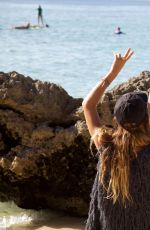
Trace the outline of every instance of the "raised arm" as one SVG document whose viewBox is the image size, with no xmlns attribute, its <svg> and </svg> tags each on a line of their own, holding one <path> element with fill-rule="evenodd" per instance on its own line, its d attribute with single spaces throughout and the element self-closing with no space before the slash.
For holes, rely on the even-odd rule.
<svg viewBox="0 0 150 230">
<path fill-rule="evenodd" d="M 131 49 L 128 49 L 123 57 L 121 54 L 115 54 L 114 61 L 108 73 L 91 91 L 84 100 L 82 104 L 86 121 L 87 126 L 91 136 L 94 137 L 93 139 L 96 146 L 98 148 L 100 144 L 98 141 L 97 136 L 95 135 L 97 128 L 99 128 L 101 125 L 100 118 L 97 111 L 97 105 L 99 101 L 104 93 L 104 92 L 111 82 L 114 80 L 125 64 L 130 58 L 132 56 L 133 52 Z"/>
</svg>

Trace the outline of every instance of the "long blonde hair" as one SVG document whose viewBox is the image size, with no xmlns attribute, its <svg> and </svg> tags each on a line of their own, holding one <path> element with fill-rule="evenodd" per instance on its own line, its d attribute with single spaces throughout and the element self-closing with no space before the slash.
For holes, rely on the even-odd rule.
<svg viewBox="0 0 150 230">
<path fill-rule="evenodd" d="M 103 127 L 99 129 L 98 136 L 99 142 L 106 146 L 100 155 L 100 182 L 106 190 L 107 194 L 107 198 L 112 199 L 114 204 L 117 200 L 121 200 L 124 205 L 125 205 L 127 201 L 133 201 L 129 191 L 130 164 L 130 161 L 135 158 L 136 158 L 139 152 L 142 148 L 150 143 L 150 134 L 148 126 L 148 116 L 137 128 L 128 127 L 128 130 L 119 125 L 117 122 L 114 128 Z M 109 173 L 109 180 L 105 181 L 107 173 Z"/>
</svg>

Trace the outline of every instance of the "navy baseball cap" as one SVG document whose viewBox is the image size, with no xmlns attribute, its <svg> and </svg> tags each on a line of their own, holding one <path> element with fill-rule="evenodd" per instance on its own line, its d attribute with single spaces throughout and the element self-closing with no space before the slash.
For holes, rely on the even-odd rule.
<svg viewBox="0 0 150 230">
<path fill-rule="evenodd" d="M 123 126 L 126 124 L 134 124 L 135 126 L 139 126 L 147 115 L 147 108 L 148 96 L 145 92 L 139 91 L 137 92 L 133 92 L 127 93 L 120 97 L 116 103 L 115 107 L 114 108 L 114 114 L 116 118 L 118 123 L 122 126 Z"/>
</svg>

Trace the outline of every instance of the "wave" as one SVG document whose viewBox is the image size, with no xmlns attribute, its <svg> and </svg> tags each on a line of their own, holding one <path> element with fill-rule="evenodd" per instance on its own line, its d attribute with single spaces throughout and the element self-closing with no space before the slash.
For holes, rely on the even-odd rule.
<svg viewBox="0 0 150 230">
<path fill-rule="evenodd" d="M 84 228 L 85 222 L 85 218 L 81 218 L 71 217 L 68 216 L 64 213 L 56 212 L 48 210 L 42 210 L 38 211 L 34 210 L 27 210 L 20 208 L 12 201 L 10 202 L 0 202 L 0 230 L 26 230 L 45 229 L 40 227 L 46 226 L 46 229 L 55 229 L 55 230 L 60 228 L 63 230 L 63 229 L 74 230 L 83 230 Z"/>
</svg>

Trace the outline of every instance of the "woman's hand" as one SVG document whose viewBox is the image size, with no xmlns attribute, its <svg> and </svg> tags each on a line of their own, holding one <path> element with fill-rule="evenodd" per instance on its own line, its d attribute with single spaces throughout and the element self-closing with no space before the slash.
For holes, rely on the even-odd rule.
<svg viewBox="0 0 150 230">
<path fill-rule="evenodd" d="M 117 76 L 117 75 L 121 70 L 127 61 L 130 59 L 134 52 L 129 48 L 129 50 L 128 48 L 124 56 L 120 56 L 122 55 L 120 53 L 114 54 L 115 59 L 114 60 L 114 61 L 110 70 L 111 73 Z"/>
</svg>

